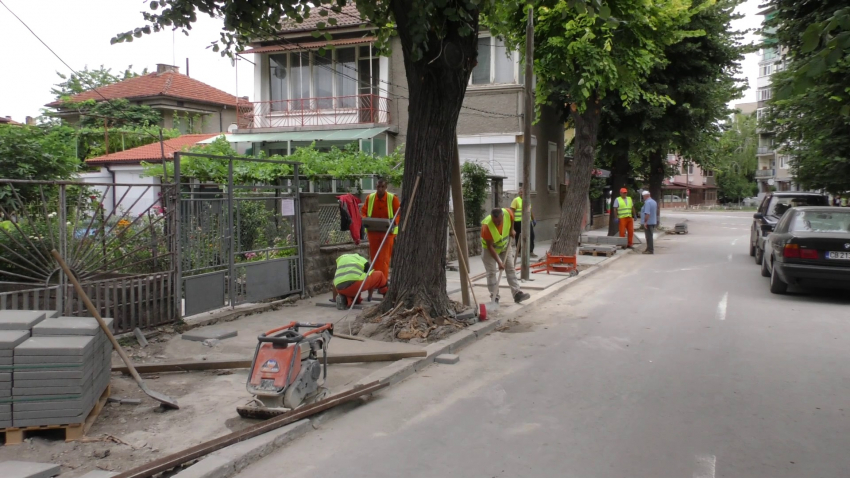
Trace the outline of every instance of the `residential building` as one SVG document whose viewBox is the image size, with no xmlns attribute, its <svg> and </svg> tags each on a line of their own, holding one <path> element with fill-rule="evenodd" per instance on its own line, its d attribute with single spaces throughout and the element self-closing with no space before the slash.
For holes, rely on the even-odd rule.
<svg viewBox="0 0 850 478">
<path fill-rule="evenodd" d="M 4 117 L 0 117 L 0 125 L 19 125 L 22 124 L 13 120 L 12 120 L 11 116 L 6 116 Z"/>
<path fill-rule="evenodd" d="M 130 207 L 131 212 L 141 213 L 147 210 L 158 201 L 160 178 L 143 177 L 142 162 L 161 163 L 164 155 L 166 160 L 173 160 L 174 153 L 199 143 L 204 140 L 217 137 L 218 133 L 207 133 L 205 134 L 189 134 L 166 140 L 162 144 L 158 142 L 97 157 L 86 159 L 86 165 L 100 170 L 80 174 L 80 180 L 89 183 L 113 183 L 122 185 L 113 187 L 99 186 L 94 187 L 104 195 L 103 202 L 107 214 L 114 210 L 119 202 L 125 207 Z M 127 185 L 150 185 L 150 188 L 133 187 Z"/>
<path fill-rule="evenodd" d="M 275 39 L 257 40 L 245 54 L 254 54 L 254 102 L 240 101 L 237 132 L 228 136 L 230 142 L 251 143 L 252 150 L 287 155 L 296 148 L 313 144 L 320 150 L 357 143 L 362 150 L 384 155 L 405 143 L 408 125 L 409 94 L 400 41 L 397 37 L 391 39 L 391 56 L 379 56 L 374 48 L 375 28 L 363 21 L 354 5 L 347 5 L 340 14 L 329 12 L 325 18 L 314 9 L 312 16 L 299 24 L 284 24 Z M 503 41 L 485 32 L 480 32 L 478 64 L 472 74 L 457 127 L 461 162 L 473 161 L 487 167 L 494 175 L 505 177 L 503 187 L 507 196 L 515 193 L 523 181 L 521 170 L 523 145 L 522 120 L 524 83 L 519 54 L 508 50 Z M 539 122 L 532 131 L 532 175 L 529 180 L 535 214 L 538 221 L 537 237 L 543 240 L 553 237 L 560 210 L 559 190 L 564 181 L 564 126 L 552 109 L 543 108 Z M 327 27 L 322 31 L 330 36 L 329 40 L 315 41 L 318 22 L 327 22 L 327 18 L 336 18 L 336 25 Z M 373 185 L 363 183 L 361 188 L 368 193 Z"/>
<path fill-rule="evenodd" d="M 236 124 L 237 97 L 180 73 L 178 67 L 164 64 L 157 64 L 156 72 L 131 78 L 109 85 L 75 95 L 68 99 L 71 103 L 89 100 L 102 101 L 116 99 L 125 99 L 136 105 L 146 105 L 159 112 L 162 117 L 161 126 L 165 128 L 177 128 L 183 133 L 213 133 L 224 132 Z M 61 101 L 55 101 L 45 105 L 55 109 L 55 115 L 71 123 L 79 122 L 79 112 Z"/>
<path fill-rule="evenodd" d="M 775 29 L 766 27 L 759 54 L 759 72 L 757 82 L 757 118 L 759 122 L 758 135 L 759 142 L 757 151 L 758 167 L 755 175 L 759 188 L 760 195 L 772 190 L 787 191 L 797 189 L 790 169 L 793 158 L 783 153 L 780 146 L 776 143 L 774 131 L 765 128 L 762 123 L 767 109 L 767 103 L 772 97 L 773 93 L 771 77 L 774 73 L 785 68 L 784 54 L 777 42 L 771 35 Z M 758 13 L 767 20 L 775 14 L 774 8 L 770 7 Z"/>
<path fill-rule="evenodd" d="M 717 204 L 717 188 L 713 169 L 705 170 L 693 162 L 676 154 L 668 154 L 667 163 L 674 167 L 676 174 L 664 180 L 662 186 L 663 194 L 660 203 L 661 207 L 670 208 L 680 208 L 696 206 L 713 206 Z"/>
</svg>

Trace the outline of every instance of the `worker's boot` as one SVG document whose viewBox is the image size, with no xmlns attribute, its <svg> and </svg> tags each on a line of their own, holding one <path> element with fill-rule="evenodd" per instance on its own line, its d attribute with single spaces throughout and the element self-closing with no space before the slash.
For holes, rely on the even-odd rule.
<svg viewBox="0 0 850 478">
<path fill-rule="evenodd" d="M 530 294 L 519 291 L 514 297 L 515 302 L 517 303 L 521 303 L 521 302 L 530 298 Z"/>
</svg>

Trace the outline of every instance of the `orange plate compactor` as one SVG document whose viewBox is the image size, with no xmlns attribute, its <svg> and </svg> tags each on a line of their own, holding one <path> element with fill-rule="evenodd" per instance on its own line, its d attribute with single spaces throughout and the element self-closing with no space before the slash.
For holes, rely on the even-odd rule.
<svg viewBox="0 0 850 478">
<path fill-rule="evenodd" d="M 327 395 L 327 390 L 324 386 L 327 372 L 327 352 L 328 344 L 333 334 L 333 324 L 292 323 L 269 331 L 259 336 L 252 366 L 246 387 L 249 393 L 254 397 L 248 404 L 237 408 L 239 415 L 246 418 L 256 418 L 267 419 L 321 399 Z M 322 350 L 322 363 L 317 353 Z M 310 329 L 302 334 L 301 329 Z"/>
</svg>

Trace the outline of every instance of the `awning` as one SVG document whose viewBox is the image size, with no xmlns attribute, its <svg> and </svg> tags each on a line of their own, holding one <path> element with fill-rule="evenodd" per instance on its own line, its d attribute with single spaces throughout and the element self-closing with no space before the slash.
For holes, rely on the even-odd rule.
<svg viewBox="0 0 850 478">
<path fill-rule="evenodd" d="M 308 50 L 334 46 L 340 46 L 366 44 L 372 43 L 376 41 L 376 37 L 371 36 L 367 37 L 331 40 L 329 41 L 325 40 L 316 42 L 300 43 L 290 42 L 284 39 L 283 44 L 279 43 L 271 45 L 259 47 L 241 52 L 239 54 L 255 54 L 281 52 L 299 50 Z"/>
<path fill-rule="evenodd" d="M 379 127 L 375 128 L 334 130 L 303 131 L 256 133 L 243 133 L 225 134 L 227 141 L 231 143 L 246 143 L 279 142 L 295 141 L 300 142 L 327 141 L 354 141 L 362 139 L 369 139 L 388 130 L 388 127 Z M 217 138 L 215 137 L 199 142 L 202 144 L 211 143 Z"/>
</svg>

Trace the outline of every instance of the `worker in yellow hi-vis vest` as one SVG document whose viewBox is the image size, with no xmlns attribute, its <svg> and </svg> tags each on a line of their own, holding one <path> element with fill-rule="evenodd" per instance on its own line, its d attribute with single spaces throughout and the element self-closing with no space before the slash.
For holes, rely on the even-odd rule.
<svg viewBox="0 0 850 478">
<path fill-rule="evenodd" d="M 632 198 L 628 196 L 628 189 L 622 188 L 620 191 L 620 197 L 616 198 L 613 204 L 615 216 L 619 219 L 619 237 L 626 237 L 626 232 L 628 232 L 628 244 L 627 248 L 632 248 L 634 239 L 634 222 L 635 210 Z"/>
<path fill-rule="evenodd" d="M 482 222 L 481 234 L 482 260 L 486 273 L 487 286 L 490 292 L 491 300 L 499 302 L 499 271 L 504 271 L 515 302 L 519 303 L 530 298 L 529 294 L 522 292 L 516 276 L 514 248 L 510 245 L 511 240 L 516 234 L 512 226 L 514 220 L 513 213 L 510 209 L 502 208 L 495 208 Z"/>
<path fill-rule="evenodd" d="M 376 188 L 377 192 L 369 194 L 361 209 L 362 216 L 371 218 L 392 219 L 400 207 L 400 201 L 398 197 L 387 191 L 387 182 L 383 179 L 378 179 Z M 367 231 L 367 235 L 370 248 L 370 260 L 374 265 L 373 270 L 381 271 L 386 279 L 388 278 L 395 236 L 398 232 L 399 217 L 396 217 L 394 230 L 388 236 L 384 245 L 379 254 L 377 253 L 386 233 Z"/>
<path fill-rule="evenodd" d="M 522 197 L 524 192 L 522 186 L 518 192 L 518 196 L 514 198 L 511 204 L 511 209 L 514 214 L 514 228 L 516 233 L 517 255 L 518 257 L 520 255 L 521 249 L 522 220 L 524 209 Z M 531 215 L 530 216 L 531 221 L 529 221 L 530 229 L 530 248 L 529 253 L 530 257 L 535 258 L 539 256 L 534 253 L 535 243 L 535 236 L 534 227 L 536 223 L 532 209 L 532 205 L 528 203 L 526 213 Z"/>
</svg>

